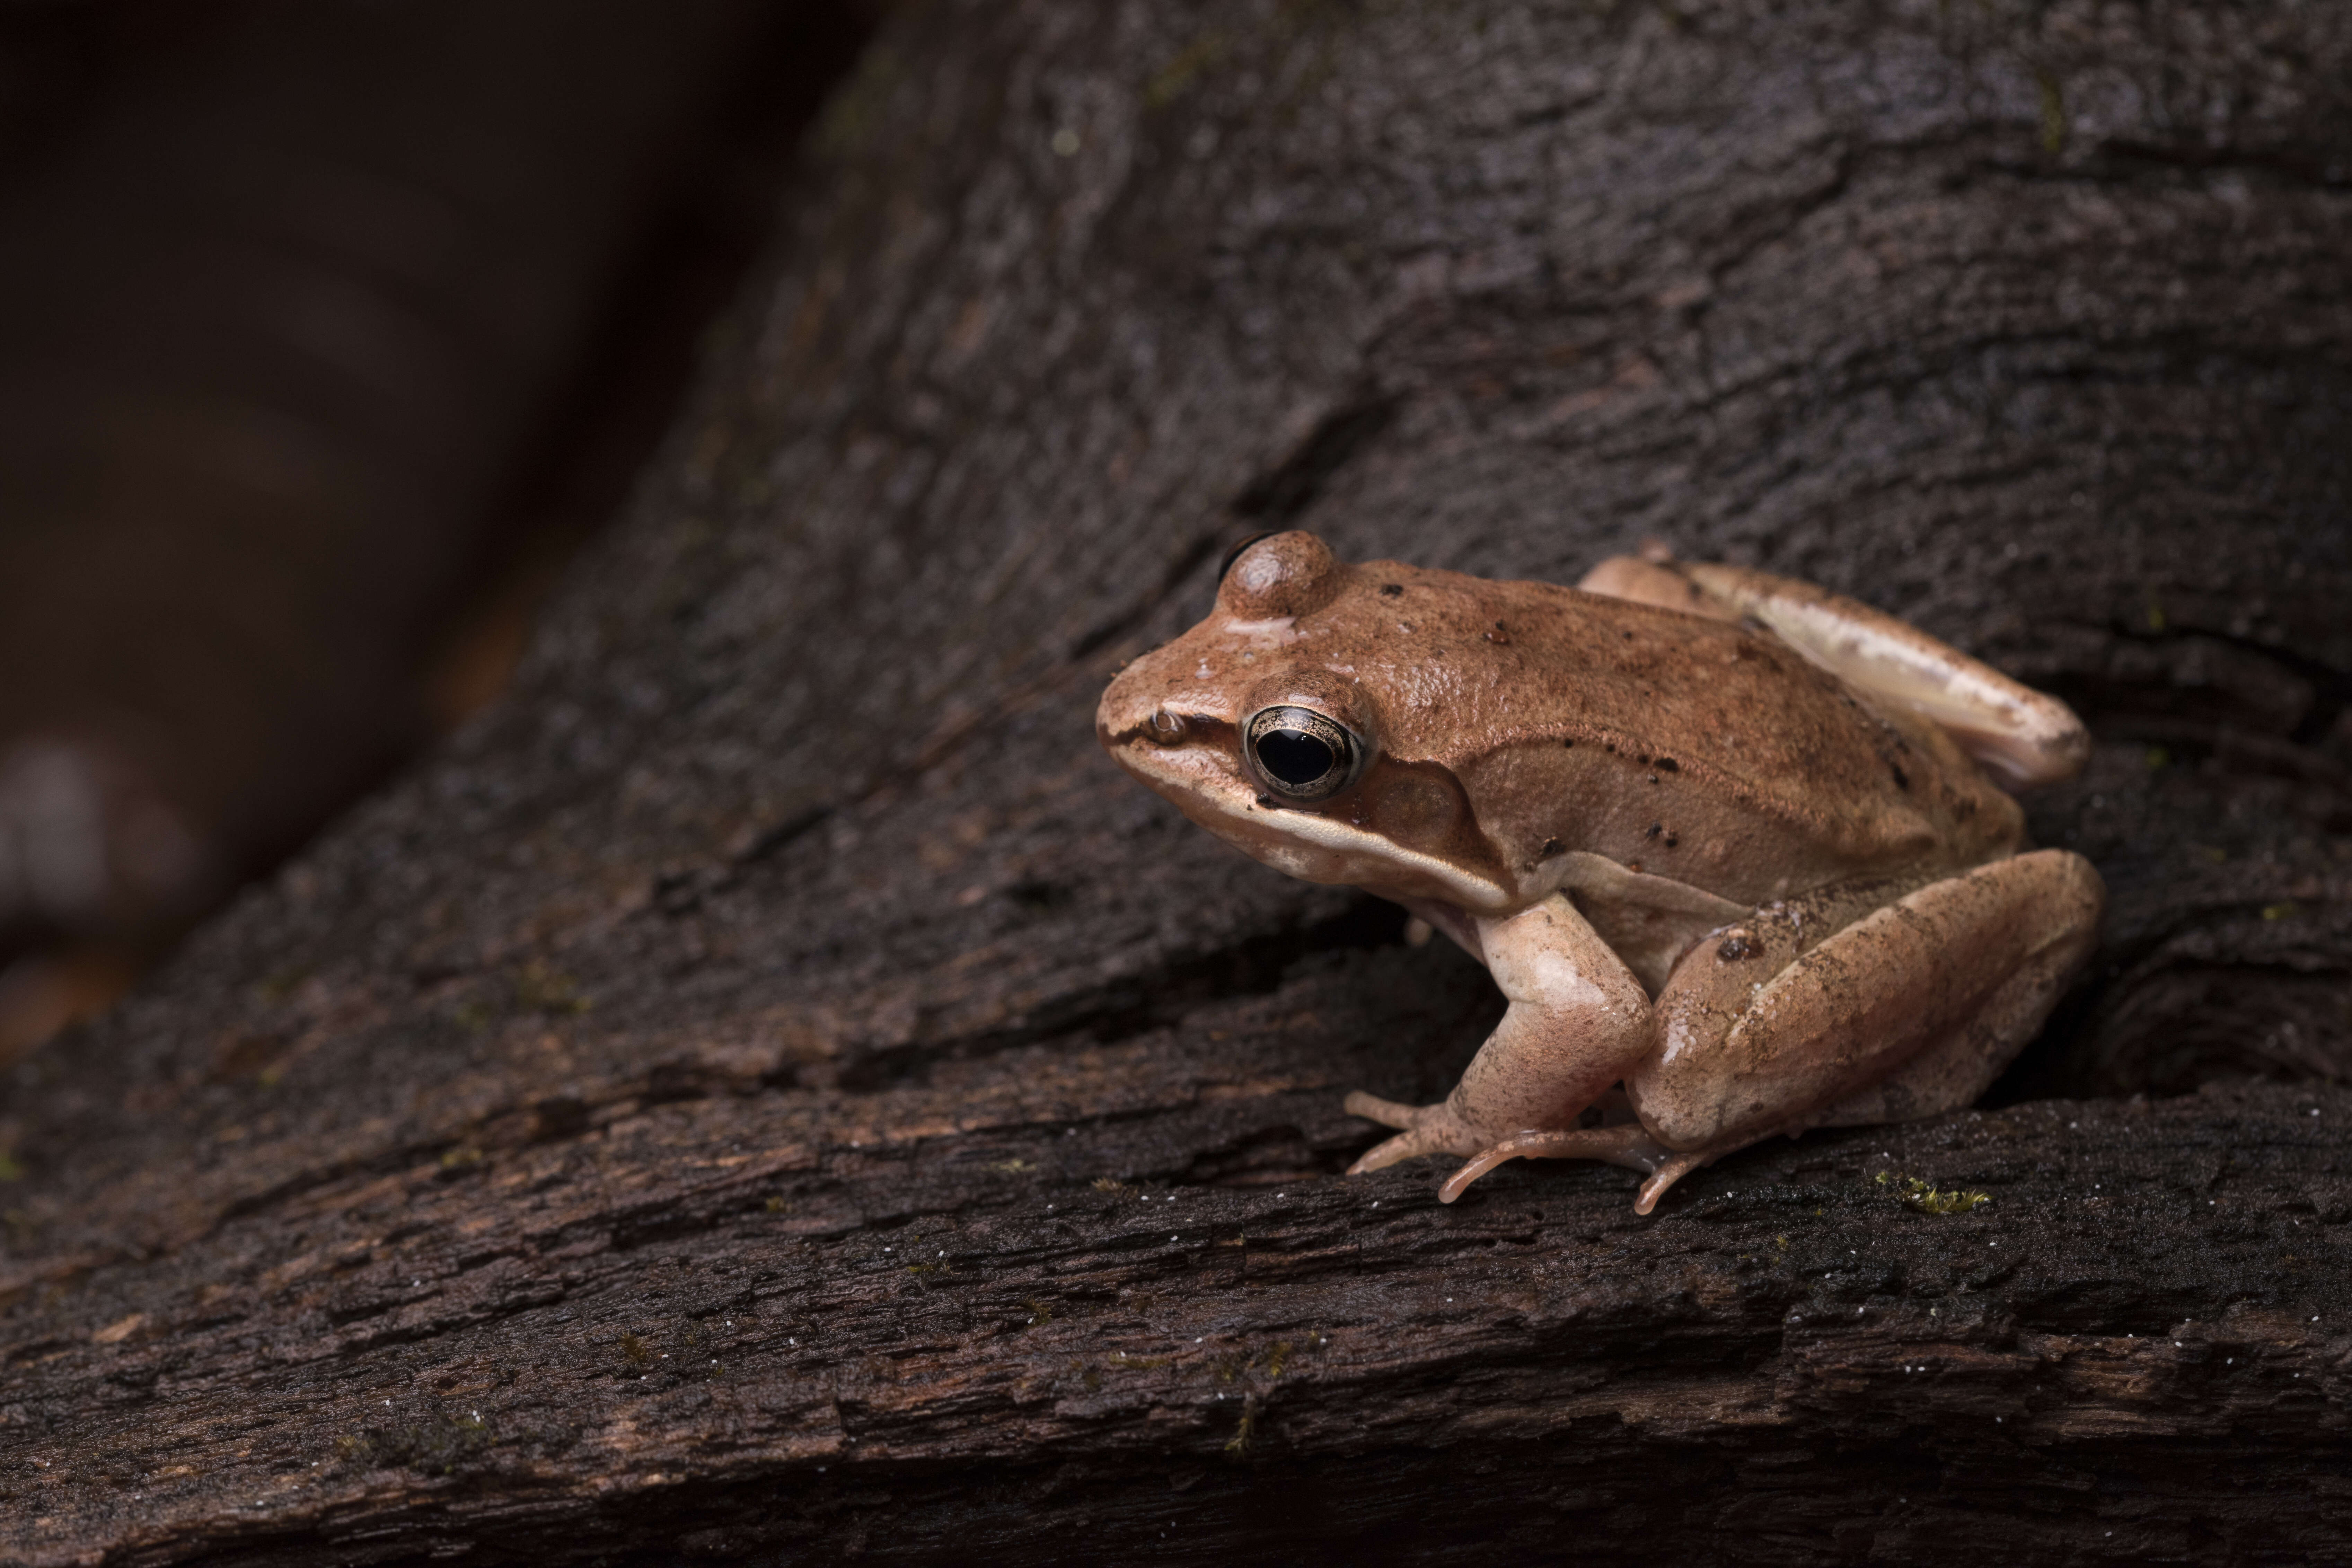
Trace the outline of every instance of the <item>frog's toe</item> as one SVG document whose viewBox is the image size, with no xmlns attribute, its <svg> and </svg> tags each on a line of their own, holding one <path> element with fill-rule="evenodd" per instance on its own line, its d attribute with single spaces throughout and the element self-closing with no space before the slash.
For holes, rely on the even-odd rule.
<svg viewBox="0 0 2352 1568">
<path fill-rule="evenodd" d="M 1423 1127 L 1406 1131 L 1376 1145 L 1355 1162 L 1346 1173 L 1350 1176 L 1376 1171 L 1406 1160 L 1428 1154 L 1446 1152 L 1447 1137 L 1435 1127 Z"/>
<path fill-rule="evenodd" d="M 1686 1153 L 1668 1149 L 1636 1123 L 1590 1128 L 1522 1132 L 1483 1148 L 1442 1184 L 1441 1202 L 1454 1203 L 1469 1185 L 1494 1168 L 1514 1158 L 1592 1158 L 1639 1171 L 1652 1177 L 1642 1188 L 1635 1212 L 1647 1215 L 1672 1183 L 1713 1157 L 1704 1152 Z"/>
<path fill-rule="evenodd" d="M 1382 1100 L 1359 1091 L 1348 1095 L 1343 1105 L 1347 1112 L 1401 1131 L 1399 1135 L 1377 1145 L 1350 1166 L 1349 1175 L 1363 1173 L 1422 1155 L 1445 1153 L 1468 1154 L 1492 1142 L 1465 1124 L 1447 1102 L 1415 1107 Z"/>
<path fill-rule="evenodd" d="M 1705 1152 L 1676 1152 L 1663 1163 L 1641 1187 L 1635 1205 L 1635 1214 L 1648 1215 L 1664 1192 L 1683 1176 L 1710 1163 L 1714 1156 Z"/>
<path fill-rule="evenodd" d="M 1361 1091 L 1352 1091 L 1344 1098 L 1343 1110 L 1347 1114 L 1370 1120 L 1393 1129 L 1411 1131 L 1423 1120 L 1422 1108 L 1387 1100 Z"/>
</svg>

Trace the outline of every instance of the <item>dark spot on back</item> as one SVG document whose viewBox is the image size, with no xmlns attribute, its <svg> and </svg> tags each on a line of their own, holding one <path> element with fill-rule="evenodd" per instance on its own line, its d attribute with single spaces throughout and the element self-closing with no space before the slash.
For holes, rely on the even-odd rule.
<svg viewBox="0 0 2352 1568">
<path fill-rule="evenodd" d="M 1402 584 L 1391 583 L 1384 584 L 1378 590 L 1381 595 L 1390 597 L 1400 596 L 1403 591 Z"/>
<path fill-rule="evenodd" d="M 1716 956 L 1720 963 L 1738 962 L 1755 956 L 1757 949 L 1746 931 L 1736 930 L 1727 935 L 1718 946 Z"/>
<path fill-rule="evenodd" d="M 1668 757 L 1658 757 L 1655 762 L 1655 766 L 1664 772 L 1678 772 L 1678 763 L 1675 759 Z"/>
<path fill-rule="evenodd" d="M 1907 774 L 1900 764 L 1890 762 L 1889 765 L 1893 778 L 1898 789 L 1907 792 L 1909 785 Z"/>
<path fill-rule="evenodd" d="M 1663 824 L 1654 823 L 1650 826 L 1645 834 L 1645 837 L 1655 838 L 1663 833 Z"/>
<path fill-rule="evenodd" d="M 1548 859 L 1563 852 L 1564 847 L 1557 837 L 1547 837 L 1538 854 L 1538 859 Z"/>
</svg>

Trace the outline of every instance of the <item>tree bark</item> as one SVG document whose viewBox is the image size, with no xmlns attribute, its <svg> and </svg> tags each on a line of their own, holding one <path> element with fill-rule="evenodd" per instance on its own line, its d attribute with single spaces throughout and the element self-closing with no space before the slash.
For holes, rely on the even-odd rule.
<svg viewBox="0 0 2352 1568">
<path fill-rule="evenodd" d="M 513 697 L 215 924 L 117 1015 L 27 1061 L 9 1090 L 0 1555 L 24 1563 L 810 1560 L 1511 1560 L 1572 1551 L 1645 1561 L 2323 1560 L 2346 1554 L 2352 1185 L 2352 14 L 2220 5 L 1130 5 L 939 3 L 899 14 L 822 126 L 799 214 L 629 516 L 574 574 Z M 1759 1147 L 1690 1178 L 1643 1220 L 1624 1172 L 1510 1166 L 1444 1209 L 1430 1165 L 1339 1178 L 1377 1131 L 1339 1114 L 1343 1090 L 1433 1097 L 1499 1011 L 1486 974 L 1368 899 L 1292 882 L 1225 852 L 1112 770 L 1091 738 L 1092 700 L 1118 661 L 1198 617 L 1224 543 L 1286 524 L 1316 528 L 1342 553 L 1560 581 L 1643 539 L 1812 578 L 1895 611 L 2077 704 L 2100 742 L 2087 775 L 2032 803 L 2036 836 L 2092 856 L 2115 895 L 2099 959 L 1985 1110 Z M 1990 1197 L 1958 1214 L 1906 1203 L 1905 1176 Z"/>
</svg>

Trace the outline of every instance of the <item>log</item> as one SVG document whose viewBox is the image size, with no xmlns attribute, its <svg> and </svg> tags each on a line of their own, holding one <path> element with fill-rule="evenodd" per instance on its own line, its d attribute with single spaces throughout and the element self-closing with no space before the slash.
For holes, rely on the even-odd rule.
<svg viewBox="0 0 2352 1568">
<path fill-rule="evenodd" d="M 804 197 L 628 514 L 572 573 L 511 696 L 229 910 L 118 1012 L 22 1063 L 6 1089 L 0 1559 L 12 1563 L 1097 1560 L 1491 1561 L 1569 1552 L 1731 1562 L 2331 1560 L 2347 1554 L 2352 1189 L 2352 15 L 2226 5 L 1108 5 L 935 2 L 898 13 L 814 141 Z M 1112 769 L 1091 737 L 1093 698 L 1119 661 L 1198 617 L 1224 544 L 1296 524 L 1343 553 L 1559 581 L 1644 539 L 1811 578 L 1893 611 L 2079 706 L 2098 739 L 2089 772 L 2031 803 L 2036 837 L 2090 855 L 2115 895 L 2097 961 L 1984 1109 L 1759 1146 L 1687 1179 L 1643 1219 L 1623 1171 L 1520 1163 L 1439 1206 L 1440 1162 L 1342 1178 L 1378 1131 L 1339 1113 L 1345 1089 L 1428 1099 L 1447 1086 L 1499 1011 L 1486 974 L 1373 900 L 1289 881 L 1223 850 Z"/>
</svg>

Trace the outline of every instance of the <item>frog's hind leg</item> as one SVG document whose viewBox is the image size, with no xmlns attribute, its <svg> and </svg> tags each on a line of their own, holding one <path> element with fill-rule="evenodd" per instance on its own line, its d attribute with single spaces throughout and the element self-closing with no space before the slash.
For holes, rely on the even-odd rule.
<svg viewBox="0 0 2352 1568">
<path fill-rule="evenodd" d="M 1716 1156 L 1711 1152 L 1676 1152 L 1657 1141 L 1637 1124 L 1525 1133 L 1503 1140 L 1481 1152 L 1454 1173 L 1440 1188 L 1441 1201 L 1451 1205 L 1469 1185 L 1488 1172 L 1514 1158 L 1591 1158 L 1639 1171 L 1651 1177 L 1643 1185 L 1636 1205 L 1637 1214 L 1648 1215 L 1663 1194 L 1685 1174 L 1710 1162 Z"/>
<path fill-rule="evenodd" d="M 2087 949 L 2094 931 L 2087 925 L 2015 972 L 1969 1020 L 1885 1079 L 1832 1104 L 1815 1124 L 1827 1127 L 1880 1125 L 1942 1115 L 1972 1105 L 1993 1083 L 2041 1026 Z"/>
<path fill-rule="evenodd" d="M 1579 584 L 1585 590 L 1725 620 L 1759 622 L 1796 650 L 1852 685 L 1916 710 L 1948 733 L 1969 756 L 2013 789 L 2052 783 L 2077 773 L 2090 754 L 2088 732 L 2072 710 L 1897 618 L 1809 583 L 1728 564 L 1677 562 L 1659 553 L 1603 561 Z"/>
<path fill-rule="evenodd" d="M 2066 851 L 2046 850 L 2000 860 L 1914 889 L 1812 944 L 1767 910 L 1686 955 L 1657 1003 L 1667 1047 L 1626 1081 L 1643 1126 L 1664 1146 L 1715 1158 L 1769 1136 L 1831 1123 L 1848 1125 L 1928 1116 L 1971 1101 L 2039 1026 L 2094 943 L 2105 890 L 2088 862 Z"/>
</svg>

